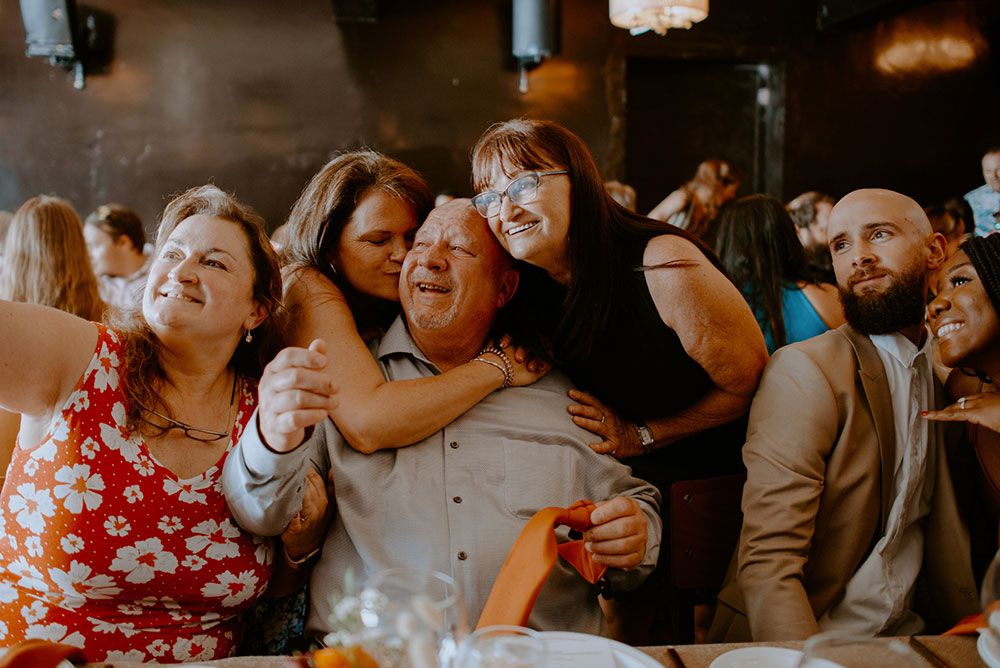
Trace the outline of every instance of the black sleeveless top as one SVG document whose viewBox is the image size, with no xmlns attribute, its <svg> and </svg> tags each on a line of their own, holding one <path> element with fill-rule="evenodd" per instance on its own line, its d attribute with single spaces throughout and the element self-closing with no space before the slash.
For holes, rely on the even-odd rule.
<svg viewBox="0 0 1000 668">
<path fill-rule="evenodd" d="M 613 307 L 608 323 L 598 338 L 599 344 L 582 359 L 567 359 L 559 354 L 565 347 L 556 335 L 552 341 L 556 363 L 570 378 L 577 387 L 592 394 L 625 418 L 637 424 L 673 415 L 695 404 L 714 386 L 707 372 L 686 353 L 676 333 L 664 323 L 657 311 L 646 280 L 646 271 L 679 271 L 669 267 L 644 269 L 642 262 L 647 240 L 635 240 L 629 253 L 630 266 L 621 268 L 629 273 L 626 284 L 632 286 Z M 679 480 L 729 474 L 744 470 L 740 451 L 747 431 L 744 418 L 705 430 L 643 455 L 626 459 L 637 475 L 656 485 L 666 497 L 671 483 Z M 560 291 L 547 294 L 552 309 L 542 317 L 550 322 L 558 319 L 563 304 L 550 302 L 558 294 L 561 301 L 565 296 L 565 289 L 558 285 Z"/>
</svg>

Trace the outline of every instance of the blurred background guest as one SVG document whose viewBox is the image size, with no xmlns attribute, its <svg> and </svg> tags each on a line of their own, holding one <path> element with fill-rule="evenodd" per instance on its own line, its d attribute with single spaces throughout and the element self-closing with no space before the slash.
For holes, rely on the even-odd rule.
<svg viewBox="0 0 1000 668">
<path fill-rule="evenodd" d="M 981 164 L 984 184 L 966 193 L 965 198 L 974 213 L 975 231 L 976 236 L 985 236 L 1000 229 L 1000 146 L 989 148 L 982 158 Z"/>
<path fill-rule="evenodd" d="M 796 232 L 805 251 L 808 264 L 817 271 L 824 282 L 835 284 L 836 280 L 833 272 L 832 259 L 827 243 L 827 226 L 829 215 L 835 203 L 834 197 L 817 191 L 806 191 L 786 204 L 786 208 L 796 228 Z"/>
<path fill-rule="evenodd" d="M 0 269 L 0 299 L 49 306 L 91 321 L 101 320 L 105 307 L 98 293 L 98 285 L 87 254 L 80 218 L 71 204 L 66 200 L 44 195 L 27 200 L 11 219 L 4 244 L 4 261 Z M 6 471 L 16 441 L 21 415 L 0 409 L 0 476 Z"/>
<path fill-rule="evenodd" d="M 968 205 L 963 199 L 953 198 L 942 204 L 926 207 L 925 211 L 934 231 L 943 235 L 947 241 L 946 252 L 946 258 L 950 258 L 957 252 L 959 247 L 972 232 L 972 225 L 966 223 L 972 219 L 967 215 Z M 936 292 L 939 278 L 944 264 L 931 275 L 930 289 L 933 296 Z"/>
<path fill-rule="evenodd" d="M 942 362 L 954 368 L 947 382 L 947 391 L 954 403 L 944 409 L 926 414 L 927 419 L 965 422 L 965 435 L 977 463 L 973 470 L 979 484 L 971 486 L 957 485 L 957 492 L 968 494 L 970 486 L 980 492 L 967 507 L 966 517 L 972 535 L 974 563 L 980 575 L 997 549 L 997 524 L 1000 517 L 1000 395 L 995 381 L 1000 377 L 1000 235 L 970 238 L 942 267 L 935 297 L 928 307 L 928 320 L 937 340 Z"/>
<path fill-rule="evenodd" d="M 734 283 L 740 288 L 761 327 L 769 353 L 787 344 L 811 338 L 845 322 L 837 288 L 833 284 L 822 282 L 806 261 L 805 252 L 796 234 L 796 228 L 789 214 L 777 199 L 767 195 L 752 195 L 729 203 L 723 207 L 716 225 L 715 249 Z"/>
<path fill-rule="evenodd" d="M 607 181 L 604 185 L 608 192 L 615 201 L 630 211 L 635 212 L 637 195 L 635 189 L 631 186 L 615 180 Z"/>
<path fill-rule="evenodd" d="M 734 198 L 742 180 L 742 176 L 736 168 L 725 161 L 714 159 L 710 159 L 700 163 L 693 178 L 671 193 L 647 215 L 651 218 L 667 222 L 686 230 L 697 237 L 708 240 L 712 223 L 724 203 Z"/>
<path fill-rule="evenodd" d="M 3 209 L 0 213 L 0 266 L 2 266 L 3 256 L 3 247 L 8 228 L 13 217 L 12 213 Z"/>
<path fill-rule="evenodd" d="M 138 303 L 146 280 L 149 259 L 145 247 L 145 233 L 142 221 L 135 212 L 119 204 L 110 203 L 100 206 L 86 218 L 84 232 L 93 268 L 98 277 L 101 296 L 107 304 L 120 308 L 127 308 Z"/>
</svg>

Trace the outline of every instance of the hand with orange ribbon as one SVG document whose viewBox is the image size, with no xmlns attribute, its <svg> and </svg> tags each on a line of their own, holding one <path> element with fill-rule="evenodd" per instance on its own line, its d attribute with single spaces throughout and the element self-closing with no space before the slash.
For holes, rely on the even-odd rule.
<svg viewBox="0 0 1000 668">
<path fill-rule="evenodd" d="M 565 559 L 590 583 L 596 583 L 610 566 L 629 570 L 640 564 L 645 554 L 647 532 L 646 519 L 638 502 L 623 496 L 596 505 L 588 500 L 580 500 L 566 508 L 550 507 L 538 511 L 525 526 L 507 556 L 477 624 L 477 628 L 501 624 L 525 626 L 538 595 L 558 557 Z M 584 540 L 557 543 L 555 528 L 559 524 L 583 532 Z"/>
<path fill-rule="evenodd" d="M 630 570 L 641 564 L 645 556 L 647 540 L 647 520 L 641 506 L 634 498 L 619 497 L 614 499 L 597 504 L 590 517 L 592 527 L 583 534 L 586 549 L 593 554 L 593 562 L 609 567 Z"/>
</svg>

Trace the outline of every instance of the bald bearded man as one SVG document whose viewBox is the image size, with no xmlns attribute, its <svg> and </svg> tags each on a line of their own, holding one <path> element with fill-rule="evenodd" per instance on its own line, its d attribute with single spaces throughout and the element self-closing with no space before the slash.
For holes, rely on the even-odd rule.
<svg viewBox="0 0 1000 668">
<path fill-rule="evenodd" d="M 920 413 L 946 403 L 932 370 L 932 355 L 923 313 L 929 273 L 944 260 L 945 239 L 934 232 L 916 201 L 895 192 L 871 189 L 851 192 L 834 207 L 829 220 L 829 244 L 847 324 L 815 338 L 779 349 L 767 366 L 752 404 L 743 456 L 749 473 L 743 496 L 744 522 L 732 581 L 722 590 L 710 640 L 801 640 L 819 631 L 843 629 L 867 636 L 938 632 L 977 610 L 976 588 L 971 569 L 968 537 L 958 513 L 945 455 L 946 430 L 921 418 Z"/>
</svg>

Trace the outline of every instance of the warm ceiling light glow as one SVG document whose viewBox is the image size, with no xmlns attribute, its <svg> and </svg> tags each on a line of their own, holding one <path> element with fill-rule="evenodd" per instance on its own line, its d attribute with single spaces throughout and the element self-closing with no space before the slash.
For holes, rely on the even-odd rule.
<svg viewBox="0 0 1000 668">
<path fill-rule="evenodd" d="M 967 39 L 950 35 L 938 36 L 911 37 L 893 42 L 880 53 L 876 60 L 877 68 L 886 73 L 907 73 L 921 71 L 943 71 L 961 69 L 972 64 L 976 58 L 976 47 Z"/>
<path fill-rule="evenodd" d="M 671 28 L 689 29 L 694 23 L 704 20 L 708 14 L 708 0 L 609 0 L 609 18 L 614 25 L 628 29 L 633 36 L 651 30 L 663 36 Z"/>
</svg>

